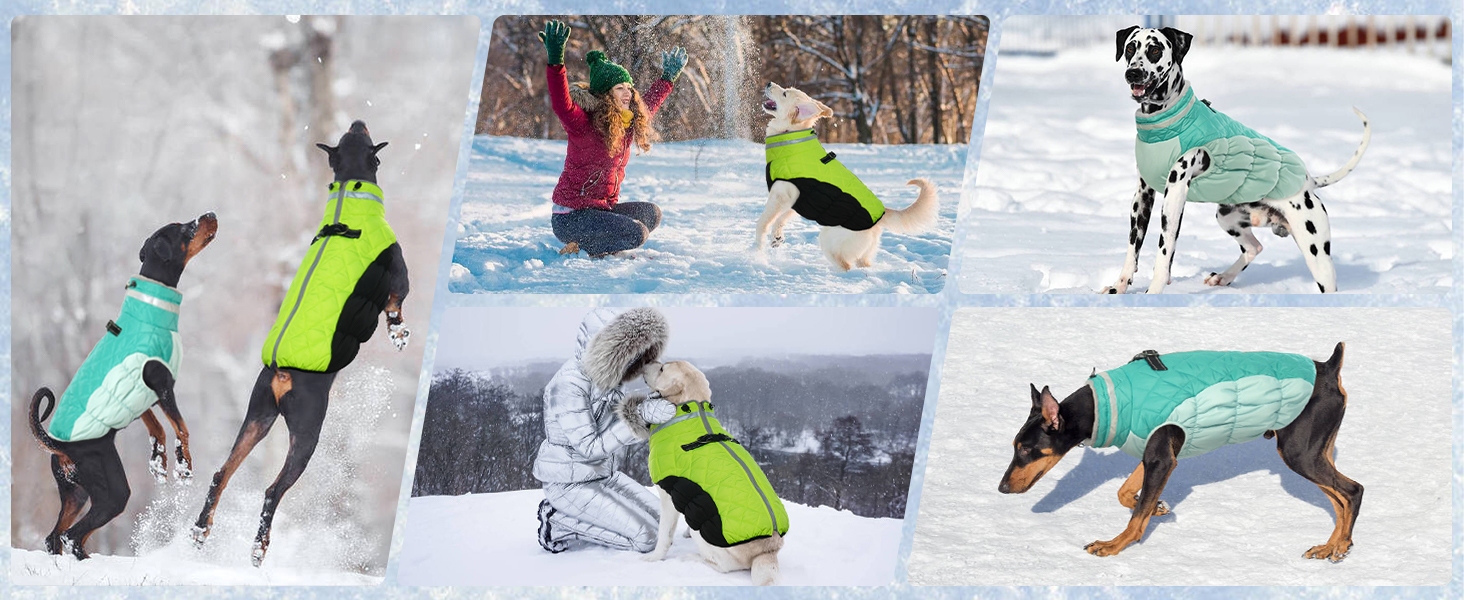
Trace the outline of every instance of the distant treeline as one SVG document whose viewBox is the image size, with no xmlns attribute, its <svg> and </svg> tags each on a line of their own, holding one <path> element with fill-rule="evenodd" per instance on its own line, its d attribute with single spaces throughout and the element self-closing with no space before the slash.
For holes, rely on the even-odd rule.
<svg viewBox="0 0 1464 600">
<path fill-rule="evenodd" d="M 835 368 L 822 368 L 800 377 L 749 367 L 724 367 L 707 370 L 719 419 L 760 463 L 782 499 L 801 504 L 849 510 L 861 516 L 903 518 L 928 373 L 912 371 L 889 374 L 885 385 L 846 382 L 861 378 Z M 504 376 L 456 369 L 435 374 L 430 390 L 413 488 L 413 496 L 500 492 L 541 487 L 531 472 L 534 457 L 543 438 L 542 388 L 554 371 L 541 369 Z M 620 470 L 649 486 L 648 445 L 633 445 L 620 458 Z"/>
<path fill-rule="evenodd" d="M 801 89 L 833 108 L 837 116 L 819 123 L 819 136 L 826 141 L 889 144 L 930 143 L 968 143 L 990 22 L 979 16 L 631 16 L 505 16 L 494 21 L 475 133 L 543 139 L 564 139 L 564 135 L 549 107 L 544 78 L 545 54 L 537 35 L 547 19 L 565 20 L 573 28 L 565 58 L 571 82 L 588 80 L 584 57 L 592 49 L 605 50 L 612 60 L 628 68 L 642 90 L 660 76 L 660 51 L 683 45 L 691 56 L 672 96 L 654 122 L 664 141 L 712 138 L 762 139 L 765 120 L 760 105 L 763 88 L 769 81 Z"/>
</svg>

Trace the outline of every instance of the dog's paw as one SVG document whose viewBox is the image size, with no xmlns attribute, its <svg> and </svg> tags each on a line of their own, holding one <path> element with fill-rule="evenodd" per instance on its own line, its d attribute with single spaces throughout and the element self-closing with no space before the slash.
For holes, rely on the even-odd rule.
<svg viewBox="0 0 1464 600">
<path fill-rule="evenodd" d="M 186 462 L 179 462 L 174 469 L 174 476 L 182 483 L 186 485 L 191 485 L 193 480 L 193 473 L 190 465 Z"/>
<path fill-rule="evenodd" d="M 1159 500 L 1154 511 L 1153 516 L 1161 516 L 1166 515 L 1171 513 L 1170 507 L 1163 500 Z"/>
<path fill-rule="evenodd" d="M 1351 540 L 1341 540 L 1343 541 L 1331 542 L 1313 547 L 1304 554 L 1304 558 L 1317 559 L 1326 559 L 1333 563 L 1341 562 L 1350 552 L 1351 544 Z"/>
<path fill-rule="evenodd" d="M 209 529 L 194 525 L 191 530 L 191 535 L 193 546 L 197 549 L 202 549 L 206 541 L 209 534 Z"/>
<path fill-rule="evenodd" d="M 1113 285 L 1100 289 L 1099 294 L 1122 294 L 1126 293 L 1128 283 L 1121 281 Z"/>
<path fill-rule="evenodd" d="M 1128 545 L 1128 541 L 1121 541 L 1116 538 L 1115 540 L 1103 541 L 1096 541 L 1089 544 L 1084 547 L 1085 551 L 1096 556 L 1108 556 L 1117 555 Z"/>
<path fill-rule="evenodd" d="M 403 323 L 400 322 L 396 323 L 392 323 L 388 325 L 388 334 L 391 341 L 398 351 L 402 350 L 407 346 L 411 332 Z"/>
<path fill-rule="evenodd" d="M 641 560 L 647 562 L 658 562 L 664 560 L 667 554 L 665 550 L 653 551 L 641 557 Z"/>
<path fill-rule="evenodd" d="M 785 243 L 785 239 L 783 235 L 779 234 L 775 235 L 771 238 L 770 247 L 775 248 L 781 247 Z"/>
<path fill-rule="evenodd" d="M 256 539 L 251 552 L 251 565 L 257 568 L 261 566 L 267 551 L 267 546 L 262 542 Z"/>
<path fill-rule="evenodd" d="M 149 461 L 148 468 L 149 472 L 158 483 L 164 483 L 167 481 L 168 471 L 165 457 L 160 454 L 154 454 Z"/>
<path fill-rule="evenodd" d="M 1228 277 L 1223 273 L 1219 273 L 1211 272 L 1205 279 L 1205 283 L 1210 286 L 1228 286 L 1233 280 L 1233 278 Z"/>
</svg>

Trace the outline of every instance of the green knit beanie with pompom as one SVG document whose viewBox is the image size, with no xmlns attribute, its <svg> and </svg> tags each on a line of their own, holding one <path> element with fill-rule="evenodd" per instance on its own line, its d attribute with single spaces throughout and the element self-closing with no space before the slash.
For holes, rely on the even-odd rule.
<svg viewBox="0 0 1464 600">
<path fill-rule="evenodd" d="M 625 68 L 609 60 L 605 53 L 599 50 L 589 51 L 586 57 L 590 72 L 589 90 L 592 94 L 601 95 L 620 83 L 634 84 L 632 77 Z"/>
</svg>

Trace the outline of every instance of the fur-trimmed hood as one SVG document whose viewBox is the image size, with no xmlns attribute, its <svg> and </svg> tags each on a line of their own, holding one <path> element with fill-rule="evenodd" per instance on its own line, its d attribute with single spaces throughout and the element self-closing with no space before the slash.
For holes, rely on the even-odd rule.
<svg viewBox="0 0 1464 600">
<path fill-rule="evenodd" d="M 603 390 L 615 389 L 626 379 L 639 376 L 646 362 L 658 360 L 668 341 L 669 326 L 663 315 L 655 308 L 635 308 L 617 314 L 614 310 L 601 308 L 593 311 L 582 322 L 578 338 L 577 357 L 580 369 L 596 389 Z M 647 355 L 648 360 L 632 372 L 626 372 L 636 364 L 639 358 Z"/>
<path fill-rule="evenodd" d="M 569 96 L 572 102 L 584 111 L 593 113 L 597 111 L 602 107 L 603 103 L 602 99 L 589 91 L 589 84 L 585 82 L 577 82 L 569 85 Z"/>
</svg>

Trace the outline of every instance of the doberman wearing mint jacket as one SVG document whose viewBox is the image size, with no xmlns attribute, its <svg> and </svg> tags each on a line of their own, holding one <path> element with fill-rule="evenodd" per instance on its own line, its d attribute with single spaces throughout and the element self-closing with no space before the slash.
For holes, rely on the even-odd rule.
<svg viewBox="0 0 1464 600">
<path fill-rule="evenodd" d="M 1348 553 L 1364 487 L 1339 472 L 1334 464 L 1335 444 L 1348 399 L 1339 379 L 1345 345 L 1339 343 L 1325 363 L 1300 355 L 1269 352 L 1180 352 L 1161 355 L 1151 350 L 1142 352 L 1122 367 L 1092 374 L 1085 384 L 1059 404 L 1049 389 L 1031 386 L 1032 408 L 1014 440 L 1014 456 L 997 489 L 1003 493 L 1025 493 L 1072 448 L 1086 444 L 1095 448 L 1116 447 L 1142 461 L 1118 490 L 1119 503 L 1132 511 L 1127 528 L 1114 539 L 1088 544 L 1084 549 L 1097 556 L 1111 556 L 1143 538 L 1150 517 L 1169 513 L 1159 497 L 1178 460 L 1261 437 L 1276 439 L 1278 453 L 1286 466 L 1320 487 L 1332 503 L 1336 515 L 1334 531 L 1328 541 L 1304 552 L 1303 557 L 1341 561 Z"/>
<path fill-rule="evenodd" d="M 150 409 L 159 406 L 175 432 L 176 476 L 184 481 L 192 477 L 188 429 L 178 407 L 173 387 L 181 364 L 181 347 L 178 323 L 183 296 L 176 287 L 187 262 L 203 250 L 216 235 L 218 222 L 211 212 L 189 223 L 173 223 L 154 232 L 140 250 L 141 270 L 123 286 L 123 303 L 118 318 L 107 322 L 105 331 L 57 402 L 50 388 L 41 388 L 34 394 L 28 411 L 32 434 L 51 455 L 51 468 L 60 496 L 60 515 L 44 543 L 51 554 L 70 554 L 81 560 L 89 557 L 84 547 L 90 535 L 124 511 L 131 491 L 115 443 L 116 433 L 140 417 L 148 429 L 152 454 L 148 470 L 160 481 L 166 481 L 167 471 L 164 430 Z M 43 413 L 40 405 L 44 399 L 52 402 Z M 81 515 L 89 500 L 91 508 Z M 42 425 L 50 417 L 49 428 Z"/>
<path fill-rule="evenodd" d="M 551 105 L 568 138 L 565 164 L 552 196 L 554 205 L 551 222 L 555 236 L 566 245 L 561 255 L 583 251 L 595 258 L 642 246 L 661 220 L 661 209 L 649 202 L 620 202 L 619 195 L 632 145 L 647 152 L 654 135 L 649 123 L 669 95 L 686 61 L 685 49 L 677 48 L 662 53 L 662 76 L 643 94 L 635 89 L 633 79 L 625 68 L 610 61 L 603 51 L 591 51 L 585 56 L 590 76 L 589 82 L 569 85 L 563 54 L 570 30 L 563 22 L 549 21 L 539 36 L 547 50 L 546 81 Z"/>
<path fill-rule="evenodd" d="M 402 250 L 386 220 L 386 197 L 375 176 L 381 160 L 376 156 L 388 143 L 374 144 L 364 121 L 355 121 L 335 146 L 316 144 L 327 153 L 335 178 L 327 187 L 323 217 L 281 304 L 261 351 L 262 367 L 254 385 L 244 420 L 227 460 L 213 478 L 201 512 L 192 531 L 195 544 L 202 547 L 209 534 L 218 500 L 236 469 L 281 416 L 289 430 L 290 445 L 281 472 L 267 490 L 251 558 L 257 567 L 267 554 L 273 517 L 282 497 L 299 479 L 313 454 L 326 413 L 329 393 L 337 373 L 355 358 L 360 346 L 374 334 L 379 315 L 385 312 L 389 338 L 399 351 L 405 347 L 408 334 L 400 308 L 410 289 Z"/>
</svg>

